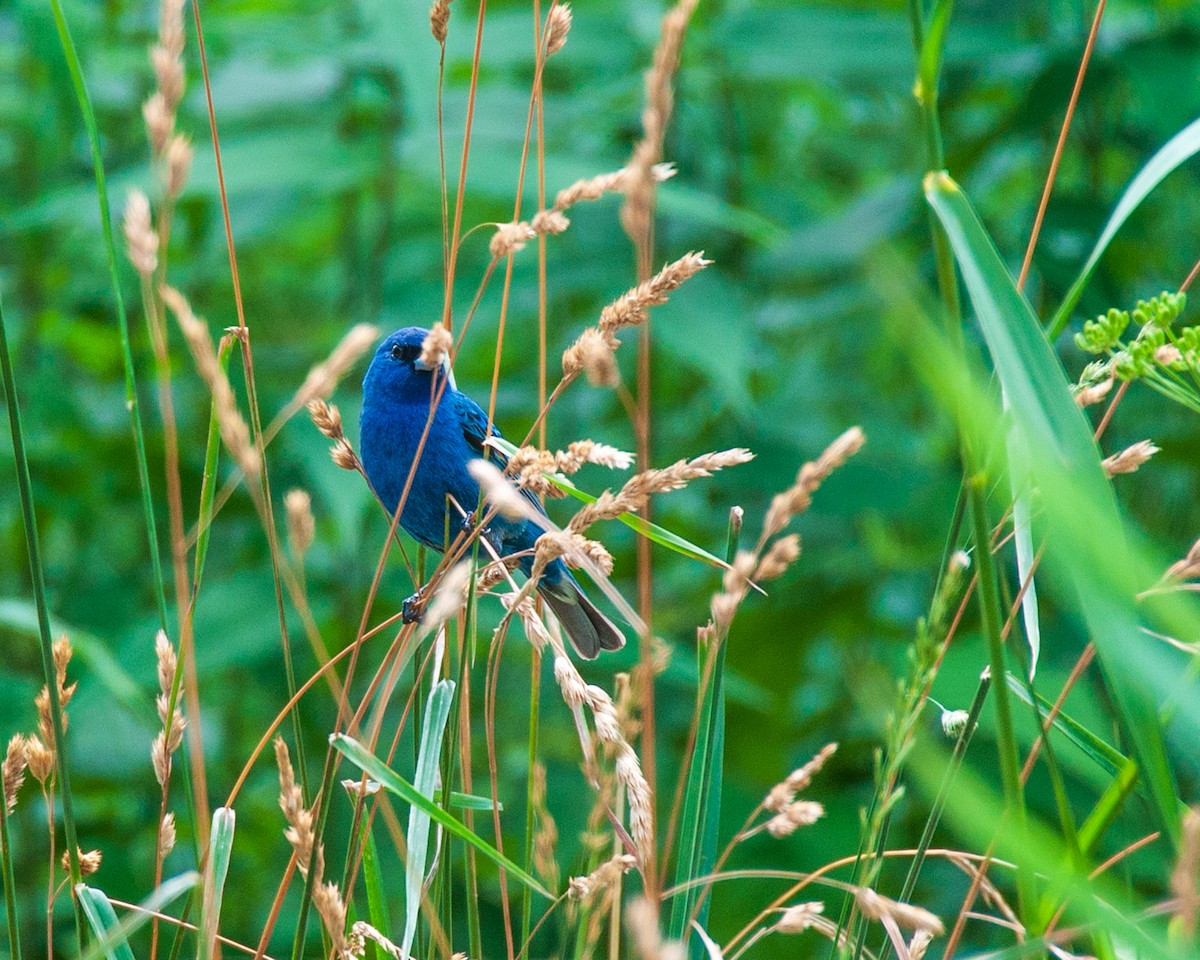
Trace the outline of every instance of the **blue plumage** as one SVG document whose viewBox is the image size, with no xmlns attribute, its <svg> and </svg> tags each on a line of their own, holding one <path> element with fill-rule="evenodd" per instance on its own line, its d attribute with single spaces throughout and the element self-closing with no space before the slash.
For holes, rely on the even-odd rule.
<svg viewBox="0 0 1200 960">
<path fill-rule="evenodd" d="M 447 510 L 449 496 L 469 515 L 478 503 L 479 487 L 466 466 L 472 459 L 486 458 L 503 467 L 505 460 L 499 452 L 485 446 L 488 416 L 473 400 L 457 390 L 447 367 L 430 368 L 419 360 L 427 330 L 408 326 L 388 336 L 379 346 L 363 382 L 364 395 L 360 429 L 360 455 L 366 474 L 389 514 L 395 512 L 415 459 L 417 464 L 400 519 L 401 527 L 419 542 L 440 552 L 461 528 L 462 514 L 452 506 Z M 581 656 L 591 659 L 602 649 L 618 649 L 625 643 L 622 633 L 590 602 L 560 559 L 547 566 L 538 585 L 539 592 L 553 611 Z M 486 535 L 501 557 L 524 553 L 520 566 L 527 575 L 532 565 L 531 551 L 542 530 L 531 521 L 510 521 L 498 516 L 491 521 Z M 417 459 L 418 446 L 430 416 L 431 403 L 443 377 L 450 377 L 434 410 L 423 450 Z M 529 499 L 540 512 L 536 498 Z"/>
</svg>

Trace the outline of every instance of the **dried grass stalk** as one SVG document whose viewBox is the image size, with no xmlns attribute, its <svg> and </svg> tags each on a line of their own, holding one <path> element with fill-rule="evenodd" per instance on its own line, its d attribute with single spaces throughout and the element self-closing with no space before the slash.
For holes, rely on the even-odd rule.
<svg viewBox="0 0 1200 960">
<path fill-rule="evenodd" d="M 243 473 L 249 478 L 257 477 L 261 468 L 261 462 L 257 449 L 253 446 L 249 429 L 238 409 L 227 377 L 221 368 L 206 324 L 195 316 L 185 298 L 172 287 L 164 286 L 160 289 L 162 299 L 175 315 L 190 349 L 198 371 L 211 392 L 222 439 Z"/>
<path fill-rule="evenodd" d="M 1174 921 L 1183 937 L 1190 942 L 1195 939 L 1197 927 L 1197 915 L 1200 910 L 1200 893 L 1197 888 L 1198 875 L 1200 871 L 1200 811 L 1191 806 L 1185 813 L 1182 823 L 1182 836 L 1177 861 L 1170 877 L 1170 887 L 1175 900 L 1174 909 Z"/>
<path fill-rule="evenodd" d="M 310 494 L 305 490 L 297 488 L 289 491 L 284 497 L 289 544 L 293 554 L 297 559 L 302 559 L 310 548 L 315 538 L 315 522 L 312 511 Z"/>
</svg>

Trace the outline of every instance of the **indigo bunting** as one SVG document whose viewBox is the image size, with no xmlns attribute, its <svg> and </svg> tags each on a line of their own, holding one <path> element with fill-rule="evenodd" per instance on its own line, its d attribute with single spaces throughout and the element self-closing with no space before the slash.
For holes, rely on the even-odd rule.
<svg viewBox="0 0 1200 960">
<path fill-rule="evenodd" d="M 434 550 L 444 551 L 447 529 L 453 534 L 460 528 L 461 514 L 447 502 L 450 496 L 468 513 L 479 503 L 480 487 L 467 468 L 472 459 L 487 459 L 503 469 L 508 459 L 486 444 L 488 416 L 472 399 L 457 390 L 447 361 L 434 367 L 422 359 L 422 347 L 429 330 L 408 326 L 390 335 L 380 344 L 363 381 L 363 404 L 360 425 L 360 456 L 366 474 L 386 509 L 394 515 L 428 421 L 429 429 L 400 518 L 400 526 L 418 542 Z M 555 559 L 543 571 L 536 589 L 557 618 L 580 656 L 593 660 L 601 650 L 617 650 L 625 644 L 622 632 L 592 604 L 561 559 Z M 532 570 L 533 548 L 543 529 L 530 519 L 512 520 L 497 514 L 483 533 L 500 557 L 521 554 L 520 567 L 527 576 Z M 537 498 L 523 490 L 535 510 L 545 515 Z M 430 419 L 431 404 L 444 379 L 444 389 Z M 501 435 L 493 424 L 492 435 Z"/>
</svg>

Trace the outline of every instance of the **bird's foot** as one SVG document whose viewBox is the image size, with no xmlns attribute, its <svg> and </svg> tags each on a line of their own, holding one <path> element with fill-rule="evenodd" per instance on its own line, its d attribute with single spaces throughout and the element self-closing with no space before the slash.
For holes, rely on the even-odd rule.
<svg viewBox="0 0 1200 960">
<path fill-rule="evenodd" d="M 402 608 L 402 622 L 406 624 L 419 623 L 423 616 L 425 608 L 425 599 L 420 592 L 412 595 L 403 601 Z"/>
</svg>

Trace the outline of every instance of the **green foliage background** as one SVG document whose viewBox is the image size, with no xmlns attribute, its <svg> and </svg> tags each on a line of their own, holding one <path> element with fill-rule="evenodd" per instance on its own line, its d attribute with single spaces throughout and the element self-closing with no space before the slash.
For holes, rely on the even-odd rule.
<svg viewBox="0 0 1200 960">
<path fill-rule="evenodd" d="M 843 747 L 810 795 L 828 804 L 828 820 L 785 841 L 756 838 L 736 861 L 804 869 L 856 852 L 859 808 L 871 798 L 872 755 L 916 619 L 926 609 L 958 486 L 957 442 L 951 421 L 934 407 L 880 321 L 893 307 L 876 282 L 884 255 L 922 284 L 932 280 L 908 19 L 901 4 L 719 1 L 701 4 L 686 43 L 666 152 L 680 172 L 661 192 L 658 259 L 701 248 L 717 262 L 654 315 L 655 462 L 743 444 L 759 455 L 753 463 L 659 500 L 655 519 L 719 553 L 729 506 L 741 503 L 753 533 L 772 494 L 844 427 L 860 423 L 867 449 L 825 487 L 801 525 L 805 554 L 769 597 L 752 596 L 731 634 L 725 836 L 773 783 L 830 739 Z M 103 888 L 133 900 L 146 891 L 158 797 L 150 765 L 154 609 L 111 298 L 85 138 L 47 3 L 13 0 L 0 11 L 0 285 L 13 334 L 53 611 L 78 648 L 71 727 L 82 843 L 104 850 Z M 262 0 L 214 0 L 202 7 L 242 282 L 264 414 L 268 418 L 354 322 L 427 325 L 440 313 L 442 267 L 435 104 L 437 57 L 422 0 L 269 3 Z M 971 195 L 1011 266 L 1019 264 L 1093 9 L 1076 0 L 959 3 L 950 33 L 941 97 L 949 170 Z M 1110 3 L 1043 230 L 1029 289 L 1042 314 L 1060 299 L 1125 182 L 1149 155 L 1196 114 L 1193 80 L 1200 68 L 1200 14 L 1183 3 Z M 218 801 L 286 697 L 266 544 L 248 498 L 240 491 L 218 518 L 196 622 L 210 782 Z M 643 74 L 658 31 L 659 6 L 623 0 L 579 2 L 567 48 L 546 67 L 547 190 L 623 165 L 638 130 Z M 294 484 L 312 491 L 319 530 L 306 574 L 324 638 L 338 649 L 352 639 L 385 529 L 360 480 L 333 467 L 313 426 L 297 417 L 270 450 L 276 498 Z M 153 82 L 145 54 L 156 30 L 156 4 L 112 0 L 66 6 L 97 111 L 114 201 L 150 181 L 140 107 Z M 532 22 L 525 3 L 488 4 L 464 224 L 509 220 L 532 74 Z M 1115 421 L 1105 452 L 1149 436 L 1164 448 L 1150 468 L 1117 482 L 1122 501 L 1171 553 L 1182 553 L 1198 532 L 1196 419 L 1148 391 L 1135 390 Z M 1179 285 L 1197 256 L 1196 169 L 1184 167 L 1162 186 L 1119 235 L 1080 306 L 1083 316 Z M 178 127 L 194 137 L 198 155 L 172 237 L 171 277 L 215 330 L 236 321 L 194 37 L 188 35 L 189 87 Z M 571 230 L 549 243 L 551 361 L 635 275 L 612 198 L 574 210 Z M 695 691 L 694 632 L 719 581 L 712 570 L 657 552 L 655 628 L 676 650 L 660 688 L 661 794 L 668 798 Z M 17 497 L 6 467 L 0 487 L 0 732 L 31 729 L 40 672 Z M 255 938 L 285 856 L 274 769 L 264 761 L 242 800 L 224 931 Z M 497 411 L 503 429 L 520 438 L 536 414 L 536 253 L 518 255 Z M 567 866 L 590 802 L 568 713 L 552 699 L 544 710 L 543 743 Z M 510 642 L 500 701 L 501 790 L 515 842 L 523 820 L 528 649 Z M 586 436 L 632 449 L 632 430 L 612 393 L 578 385 L 556 406 L 548 429 L 553 447 Z M 189 516 L 198 498 L 208 400 L 178 339 L 172 344 Z M 477 6 L 456 0 L 447 49 L 446 129 L 453 176 L 459 150 Z M 483 398 L 491 375 L 500 292 L 492 285 L 456 368 L 460 386 Z M 933 695 L 964 708 L 987 657 L 972 620 L 956 640 Z M 23 912 L 35 916 L 44 865 L 34 803 L 17 812 Z M 758 883 L 719 886 L 711 928 L 728 934 L 775 892 Z M 1046 610 L 1043 682 L 1054 691 L 1085 641 Z M 918 901 L 953 916 L 966 884 L 959 874 L 933 863 Z M 630 532 L 613 524 L 601 534 L 617 554 L 617 584 L 634 596 Z M 471 291 L 486 262 L 486 228 L 467 239 L 460 264 L 461 291 Z M 893 826 L 892 845 L 914 842 L 928 804 L 917 788 Z M 319 692 L 300 711 L 313 750 L 332 724 L 333 705 Z M 146 419 L 158 427 L 145 326 L 133 311 Z M 1062 750 L 1072 790 L 1095 790 L 1098 776 L 1082 756 Z M 967 762 L 996 783 L 987 719 Z M 412 589 L 399 563 L 385 579 L 382 609 L 393 609 Z M 334 395 L 352 427 L 357 420 L 359 368 Z M 599 683 L 634 662 L 629 651 L 588 668 Z M 1085 685 L 1071 705 L 1091 719 L 1103 705 Z M 162 508 L 161 439 L 152 428 L 150 458 Z M 1161 881 L 1167 866 L 1150 855 L 1129 868 Z M 1050 792 L 1034 775 L 1031 804 L 1049 810 Z M 1072 372 L 1085 362 L 1065 337 L 1061 354 Z M 596 492 L 611 479 L 594 470 L 580 484 Z M 1178 751 L 1186 780 L 1197 773 L 1194 754 Z M 127 301 L 136 301 L 134 272 L 122 265 Z M 306 677 L 316 663 L 304 648 L 297 669 Z M 618 355 L 630 383 L 634 349 Z M 947 827 L 937 845 L 965 843 Z"/>
</svg>

